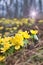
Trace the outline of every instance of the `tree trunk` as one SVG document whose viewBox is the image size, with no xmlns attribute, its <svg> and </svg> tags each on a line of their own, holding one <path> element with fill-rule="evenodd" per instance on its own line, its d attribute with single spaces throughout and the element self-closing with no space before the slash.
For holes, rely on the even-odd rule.
<svg viewBox="0 0 43 65">
<path fill-rule="evenodd" d="M 24 0 L 24 8 L 23 13 L 24 17 L 28 17 L 28 0 Z"/>
<path fill-rule="evenodd" d="M 42 12 L 42 0 L 39 0 L 39 2 L 40 12 Z"/>
<path fill-rule="evenodd" d="M 15 17 L 19 16 L 18 15 L 18 0 L 16 0 L 16 3 L 15 8 L 16 6 L 15 11 Z"/>
</svg>

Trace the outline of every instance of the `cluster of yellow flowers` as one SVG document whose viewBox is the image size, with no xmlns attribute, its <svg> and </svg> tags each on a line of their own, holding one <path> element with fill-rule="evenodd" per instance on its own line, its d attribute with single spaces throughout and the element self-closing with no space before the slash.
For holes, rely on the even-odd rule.
<svg viewBox="0 0 43 65">
<path fill-rule="evenodd" d="M 19 46 L 23 46 L 23 39 L 26 38 L 24 39 L 30 38 L 30 34 L 29 36 L 27 31 L 23 32 L 21 31 L 20 33 L 20 31 L 16 34 L 14 35 L 16 36 L 10 37 L 0 38 L 0 44 L 5 47 L 0 48 L 1 50 L 1 52 L 5 52 L 7 50 L 13 45 L 14 45 L 16 50 L 17 50 L 21 47 Z"/>
<path fill-rule="evenodd" d="M 34 23 L 35 19 L 27 18 L 18 19 L 16 18 L 11 19 L 1 18 L 0 21 L 0 23 L 8 24 L 12 24 L 23 25 L 23 23 L 26 24 L 30 23 L 28 22 Z"/>
<path fill-rule="evenodd" d="M 25 31 L 24 33 L 22 30 L 19 30 L 18 33 L 14 34 L 16 35 L 11 37 L 7 37 L 1 38 L 0 36 L 0 53 L 4 53 L 8 50 L 13 46 L 15 50 L 19 50 L 20 48 L 24 46 L 24 39 L 28 39 L 32 37 L 31 36 L 29 33 L 30 32 Z M 38 32 L 37 30 L 30 30 L 31 34 L 36 35 Z M 5 57 L 4 56 L 0 56 L 0 61 L 2 61 Z"/>
<path fill-rule="evenodd" d="M 23 36 L 23 38 L 27 39 L 31 37 L 30 36 L 29 32 L 25 31 L 24 33 L 22 30 L 20 30 L 17 32 Z"/>
<path fill-rule="evenodd" d="M 11 19 L 1 18 L 0 21 L 0 23 L 9 24 L 14 24 L 21 25 L 31 23 L 32 25 L 35 21 L 35 19 L 29 18 L 25 18 L 19 19 L 15 18 Z M 43 22 L 43 20 L 39 20 L 38 22 L 41 23 L 39 22 Z"/>
<path fill-rule="evenodd" d="M 19 49 L 21 45 L 22 47 L 23 45 L 23 40 L 24 38 L 27 39 L 31 38 L 30 33 L 29 35 L 27 31 L 23 32 L 24 31 L 20 31 L 16 34 L 14 34 L 16 35 L 12 37 L 8 37 L 2 38 L 0 36 L 0 44 L 4 46 L 3 48 L 0 48 L 2 51 L 0 52 L 5 52 L 7 50 L 13 45 L 15 46 L 15 49 Z M 35 30 L 31 30 L 29 31 L 33 34 L 37 34 L 39 32 L 37 30 L 33 31 Z"/>
<path fill-rule="evenodd" d="M 1 24 L 2 22 L 6 24 L 16 24 L 14 23 L 19 24 L 23 25 L 21 24 L 23 23 L 27 23 L 28 22 L 28 18 L 18 19 L 17 18 L 11 19 L 1 18 L 0 21 Z"/>
<path fill-rule="evenodd" d="M 15 31 L 18 30 L 20 28 L 20 26 L 27 25 L 28 26 L 33 24 L 31 22 L 34 22 L 34 20 L 29 18 L 22 18 L 22 19 L 17 19 L 17 18 L 14 18 L 14 19 L 6 19 L 6 18 L 0 18 L 0 23 L 2 23 L 0 27 L 0 31 L 3 31 L 3 29 L 5 29 L 5 31 L 9 31 L 4 33 L 4 35 L 2 35 L 3 32 L 2 33 L 0 33 L 0 36 L 9 36 L 10 35 L 10 33 L 12 34 Z M 31 21 L 29 22 L 29 21 Z M 6 26 L 6 25 L 8 25 Z M 3 25 L 4 24 L 4 25 Z M 5 27 L 4 26 L 5 26 Z M 9 27 L 10 26 L 10 27 Z"/>
</svg>

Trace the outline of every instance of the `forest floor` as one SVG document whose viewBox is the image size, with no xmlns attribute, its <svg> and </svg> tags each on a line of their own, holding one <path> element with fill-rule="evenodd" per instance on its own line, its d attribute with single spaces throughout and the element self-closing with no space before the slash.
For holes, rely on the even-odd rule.
<svg viewBox="0 0 43 65">
<path fill-rule="evenodd" d="M 38 33 L 39 37 L 39 40 L 36 45 L 32 46 L 34 45 L 27 46 L 27 47 L 15 52 L 13 55 L 7 57 L 7 59 L 5 61 L 5 65 L 43 65 L 43 23 L 39 24 L 40 23 L 36 23 L 36 24 L 28 28 L 24 26 L 21 28 L 25 30 L 26 29 L 30 30 L 28 29 L 34 29 L 35 28 L 39 30 L 39 35 Z M 31 43 L 32 43 L 32 42 L 31 41 Z"/>
</svg>

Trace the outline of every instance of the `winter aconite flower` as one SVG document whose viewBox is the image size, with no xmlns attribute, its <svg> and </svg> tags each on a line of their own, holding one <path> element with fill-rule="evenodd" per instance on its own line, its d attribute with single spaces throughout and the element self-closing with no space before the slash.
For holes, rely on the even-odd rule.
<svg viewBox="0 0 43 65">
<path fill-rule="evenodd" d="M 11 37 L 4 37 L 3 39 L 3 43 L 6 43 L 10 41 L 11 39 Z"/>
<path fill-rule="evenodd" d="M 18 34 L 16 34 L 14 39 L 15 43 L 14 41 L 15 46 L 14 44 L 16 50 L 20 49 L 21 46 L 22 48 L 23 44 L 24 46 L 23 39 L 22 35 Z"/>
<path fill-rule="evenodd" d="M 5 59 L 5 56 L 0 56 L 0 61 L 1 61 Z"/>
<path fill-rule="evenodd" d="M 31 34 L 37 34 L 39 32 L 36 30 L 30 30 Z"/>
<path fill-rule="evenodd" d="M 22 31 L 17 32 L 23 36 L 23 38 L 27 39 L 31 37 L 30 36 L 27 31 L 24 32 Z"/>
<path fill-rule="evenodd" d="M 8 50 L 11 46 L 12 45 L 8 43 L 4 43 L 2 49 L 1 47 L 1 52 L 4 52 Z"/>
</svg>

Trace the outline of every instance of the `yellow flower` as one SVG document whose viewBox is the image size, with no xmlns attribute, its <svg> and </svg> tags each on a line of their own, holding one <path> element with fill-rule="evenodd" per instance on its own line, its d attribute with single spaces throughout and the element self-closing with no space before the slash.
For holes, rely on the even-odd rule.
<svg viewBox="0 0 43 65">
<path fill-rule="evenodd" d="M 17 50 L 20 49 L 20 48 L 19 44 L 18 46 L 15 46 L 16 51 Z"/>
<path fill-rule="evenodd" d="M 6 18 L 2 18 L 3 22 L 5 19 Z"/>
<path fill-rule="evenodd" d="M 15 21 L 18 19 L 16 18 L 12 19 Z"/>
<path fill-rule="evenodd" d="M 1 26 L 0 29 L 1 30 L 5 27 Z"/>
<path fill-rule="evenodd" d="M 19 25 L 19 23 L 17 26 L 18 29 Z"/>
<path fill-rule="evenodd" d="M 39 32 L 36 30 L 30 30 L 31 34 L 37 34 Z"/>
<path fill-rule="evenodd" d="M 11 39 L 11 37 L 6 37 L 4 38 L 3 39 L 3 43 L 6 43 L 10 41 Z"/>
<path fill-rule="evenodd" d="M 15 47 L 16 50 L 20 49 L 20 47 L 24 45 L 23 40 L 23 38 L 21 34 L 16 34 L 14 38 L 12 38 L 12 43 Z"/>
<path fill-rule="evenodd" d="M 0 61 L 1 61 L 5 59 L 5 56 L 0 56 Z"/>
<path fill-rule="evenodd" d="M 2 44 L 5 46 L 2 48 L 1 47 L 1 52 L 4 52 L 8 50 L 11 46 L 11 44 L 7 43 Z"/>
<path fill-rule="evenodd" d="M 30 36 L 26 30 L 24 33 L 23 31 L 23 37 L 26 39 L 30 38 Z"/>
<path fill-rule="evenodd" d="M 14 30 L 17 30 L 17 27 L 13 27 Z"/>
<path fill-rule="evenodd" d="M 15 22 L 17 25 L 21 23 L 18 21 Z"/>
<path fill-rule="evenodd" d="M 17 43 L 16 41 L 15 48 L 16 50 L 21 49 L 19 48 L 24 46 L 24 44 L 22 40 L 21 42 Z"/>
<path fill-rule="evenodd" d="M 20 42 L 22 39 L 23 41 L 23 38 L 21 34 L 16 34 L 15 37 L 15 41 Z"/>
<path fill-rule="evenodd" d="M 10 42 L 12 43 L 10 44 L 14 46 L 15 44 L 15 37 L 12 37 Z"/>
<path fill-rule="evenodd" d="M 20 30 L 21 31 L 17 32 L 23 36 L 23 38 L 27 39 L 31 37 L 30 36 L 27 31 L 24 32 Z"/>
<path fill-rule="evenodd" d="M 7 24 L 10 24 L 11 20 L 10 19 L 6 19 L 4 22 Z"/>
<path fill-rule="evenodd" d="M 23 21 L 24 24 L 28 24 L 28 19 L 26 17 Z"/>
</svg>

